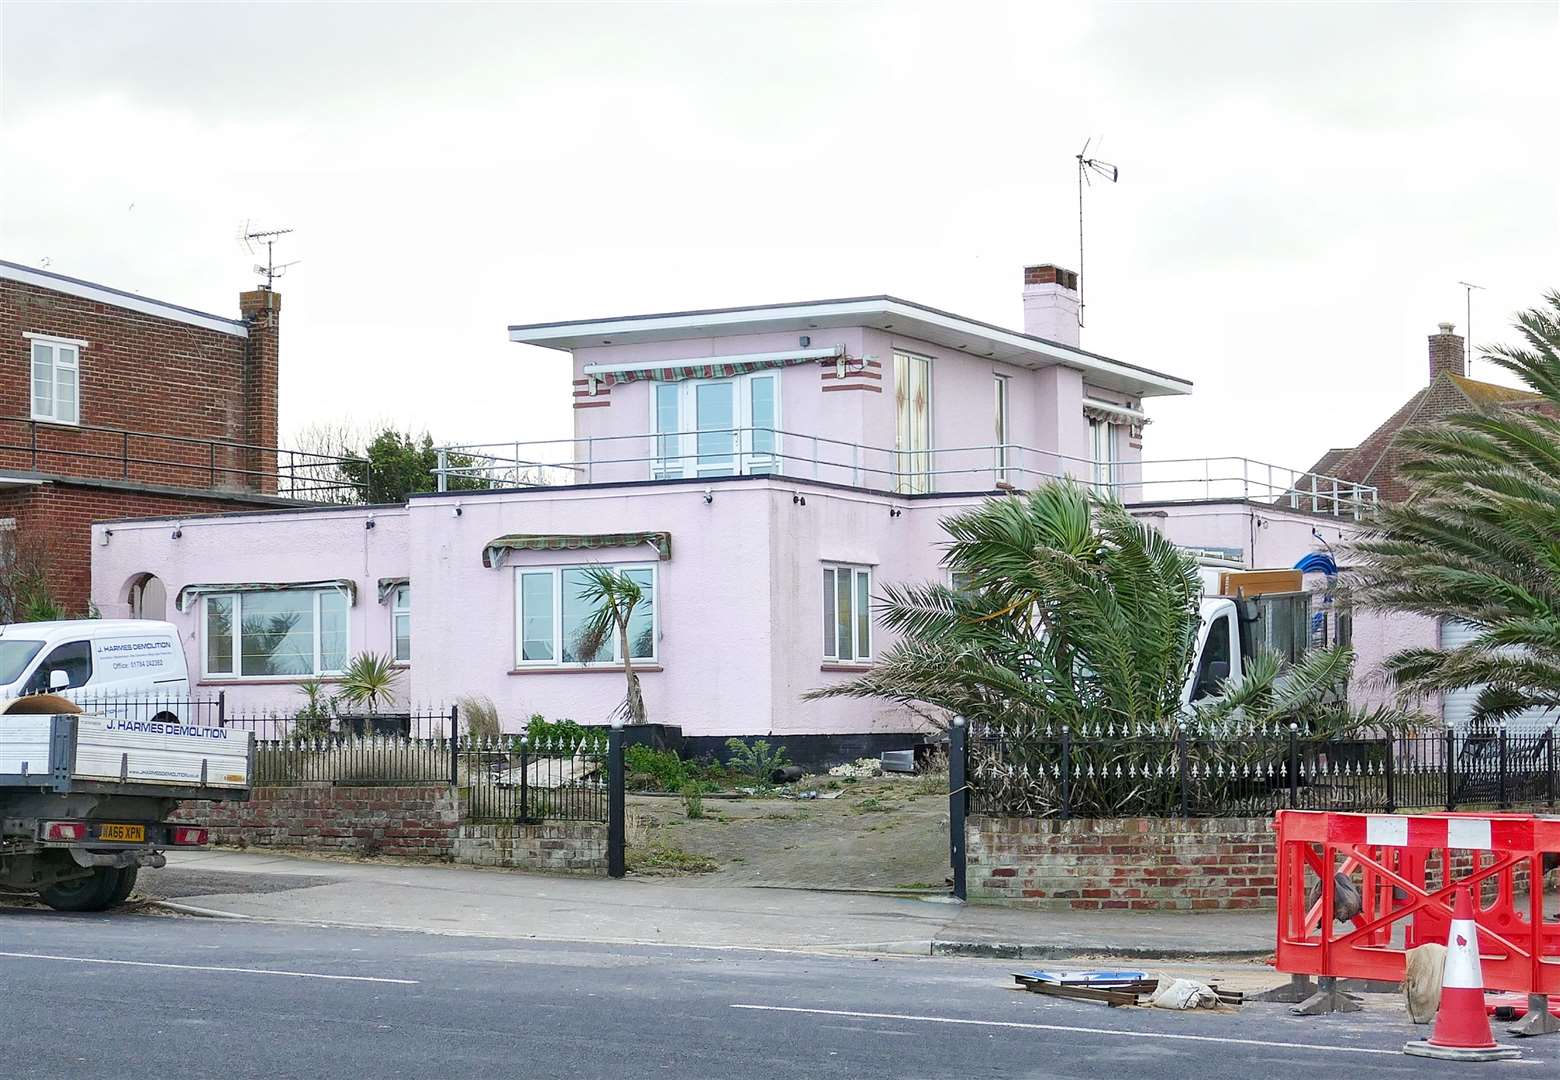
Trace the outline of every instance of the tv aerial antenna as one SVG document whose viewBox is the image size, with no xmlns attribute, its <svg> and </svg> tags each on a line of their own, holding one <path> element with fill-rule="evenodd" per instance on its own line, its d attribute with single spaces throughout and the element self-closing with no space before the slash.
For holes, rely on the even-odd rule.
<svg viewBox="0 0 1560 1080">
<path fill-rule="evenodd" d="M 270 291 L 276 278 L 283 276 L 288 268 L 297 264 L 300 260 L 277 264 L 274 259 L 274 244 L 279 238 L 292 232 L 291 228 L 260 230 L 252 228 L 250 223 L 246 221 L 240 231 L 240 239 L 248 253 L 252 255 L 258 254 L 258 246 L 263 245 L 265 249 L 265 263 L 254 265 L 254 272 L 265 277 L 265 288 Z"/>
<path fill-rule="evenodd" d="M 1458 281 L 1459 285 L 1465 288 L 1465 375 L 1471 377 L 1471 354 L 1473 339 L 1471 317 L 1471 297 L 1474 290 L 1486 291 L 1485 287 L 1464 281 Z"/>
<path fill-rule="evenodd" d="M 1081 329 L 1084 325 L 1084 305 L 1083 292 L 1084 270 L 1084 191 L 1086 186 L 1092 187 L 1092 177 L 1097 176 L 1115 184 L 1119 179 L 1119 169 L 1114 165 L 1097 158 L 1088 157 L 1089 146 L 1093 141 L 1092 137 L 1087 139 L 1082 150 L 1076 155 L 1078 176 L 1079 247 L 1078 284 L 1079 302 L 1077 322 Z"/>
</svg>

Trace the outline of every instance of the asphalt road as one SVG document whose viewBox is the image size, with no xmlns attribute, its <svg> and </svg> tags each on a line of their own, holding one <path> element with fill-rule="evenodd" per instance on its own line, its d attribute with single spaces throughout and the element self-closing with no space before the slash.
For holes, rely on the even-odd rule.
<svg viewBox="0 0 1560 1080">
<path fill-rule="evenodd" d="M 1223 1078 L 1464 1076 L 1466 1069 L 1397 1054 L 1409 1034 L 1398 1015 L 1380 1013 L 1302 1020 L 1271 1004 L 1218 1015 L 1119 1010 L 1014 992 L 1002 962 L 922 958 L 871 958 L 746 950 L 590 945 L 355 930 L 125 913 L 84 917 L 0 906 L 0 1074 L 10 1078 L 267 1078 L 511 1077 L 840 1078 L 1129 1076 Z M 1560 1041 L 1526 1043 L 1526 1061 L 1482 1066 L 1485 1073 L 1552 1074 Z"/>
</svg>

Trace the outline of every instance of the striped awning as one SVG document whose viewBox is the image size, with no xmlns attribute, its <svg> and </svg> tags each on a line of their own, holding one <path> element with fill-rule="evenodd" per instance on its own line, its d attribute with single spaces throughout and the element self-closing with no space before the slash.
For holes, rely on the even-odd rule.
<svg viewBox="0 0 1560 1080">
<path fill-rule="evenodd" d="M 351 607 L 356 604 L 357 583 L 349 578 L 312 581 L 276 583 L 257 582 L 189 584 L 180 589 L 175 598 L 175 608 L 181 612 L 188 610 L 190 603 L 200 596 L 215 594 L 319 590 L 332 589 L 344 592 Z"/>
<path fill-rule="evenodd" d="M 829 360 L 843 355 L 843 345 L 775 353 L 760 353 L 693 358 L 685 360 L 643 364 L 586 364 L 580 373 L 597 387 L 641 381 L 679 381 L 693 379 L 725 378 L 762 370 Z"/>
<path fill-rule="evenodd" d="M 635 547 L 647 544 L 654 546 L 661 561 L 671 559 L 671 533 L 658 531 L 599 534 L 510 534 L 496 538 L 485 545 L 483 552 L 483 566 L 495 569 L 502 568 L 507 561 L 509 553 L 517 550 L 556 551 Z"/>
</svg>

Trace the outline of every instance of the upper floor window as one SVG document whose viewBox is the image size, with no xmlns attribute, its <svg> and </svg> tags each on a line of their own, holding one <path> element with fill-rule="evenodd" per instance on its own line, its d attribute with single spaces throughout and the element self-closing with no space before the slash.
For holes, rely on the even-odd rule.
<svg viewBox="0 0 1560 1080">
<path fill-rule="evenodd" d="M 79 424 L 79 373 L 80 343 L 55 338 L 33 337 L 31 341 L 31 415 L 33 419 L 66 424 Z"/>
<path fill-rule="evenodd" d="M 1092 482 L 1098 494 L 1107 495 L 1115 493 L 1117 452 L 1116 441 L 1116 426 L 1103 419 L 1091 418 L 1089 422 L 1090 447 L 1092 462 Z"/>
<path fill-rule="evenodd" d="M 1010 426 L 1009 422 L 1010 406 L 1010 377 L 1002 374 L 994 374 L 994 435 L 996 480 L 1000 482 L 1008 482 Z"/>
<path fill-rule="evenodd" d="M 653 399 L 653 419 L 656 442 L 655 479 L 691 476 L 702 477 L 769 473 L 777 462 L 779 410 L 778 372 L 751 373 L 724 379 L 657 382 Z"/>
<path fill-rule="evenodd" d="M 871 658 L 871 621 L 870 612 L 871 570 L 867 567 L 832 565 L 823 567 L 823 652 L 826 660 L 850 663 L 865 662 Z"/>
<path fill-rule="evenodd" d="M 394 645 L 394 659 L 398 662 L 411 662 L 411 639 L 410 617 L 411 613 L 410 584 L 397 586 L 394 592 L 392 614 L 392 622 Z"/>
<path fill-rule="evenodd" d="M 287 589 L 270 592 L 212 594 L 205 597 L 202 630 L 204 675 L 216 677 L 307 677 L 338 674 L 346 667 L 349 649 L 347 617 L 348 596 L 340 590 Z"/>
<path fill-rule="evenodd" d="M 609 666 L 621 664 L 618 636 L 613 633 L 592 652 L 583 632 L 596 610 L 590 604 L 588 571 L 593 567 L 571 566 L 523 568 L 516 572 L 517 667 L 580 664 Z M 627 636 L 631 659 L 654 664 L 658 656 L 658 622 L 656 612 L 656 566 L 635 564 L 605 567 L 633 579 L 642 589 L 643 600 L 635 606 L 630 617 Z"/>
<path fill-rule="evenodd" d="M 931 360 L 924 356 L 894 352 L 894 386 L 896 417 L 895 448 L 897 461 L 895 490 L 904 493 L 925 493 L 932 490 L 931 429 Z"/>
</svg>

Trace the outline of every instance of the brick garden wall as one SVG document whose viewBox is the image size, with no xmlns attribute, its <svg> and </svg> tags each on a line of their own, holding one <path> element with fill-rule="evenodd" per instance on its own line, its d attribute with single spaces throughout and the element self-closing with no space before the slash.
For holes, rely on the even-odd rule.
<svg viewBox="0 0 1560 1080">
<path fill-rule="evenodd" d="M 971 817 L 967 830 L 967 890 L 970 897 L 1049 909 L 1187 911 L 1272 908 L 1276 901 L 1276 843 L 1270 819 L 1060 819 Z"/>
<path fill-rule="evenodd" d="M 314 784 L 255 789 L 247 802 L 191 802 L 182 805 L 173 818 L 212 830 L 212 842 L 219 846 L 281 848 L 349 854 L 421 857 L 487 866 L 598 873 L 606 873 L 606 824 L 578 822 L 543 822 L 530 825 L 463 823 L 463 805 L 447 784 L 432 784 L 392 787 Z"/>
</svg>

